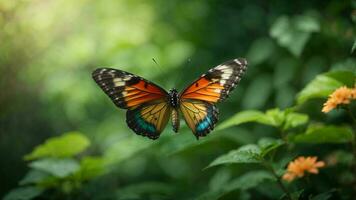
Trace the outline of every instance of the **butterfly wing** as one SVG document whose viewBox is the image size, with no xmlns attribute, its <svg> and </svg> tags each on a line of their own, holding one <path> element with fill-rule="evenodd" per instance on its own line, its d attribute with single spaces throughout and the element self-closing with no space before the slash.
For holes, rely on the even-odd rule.
<svg viewBox="0 0 356 200">
<path fill-rule="evenodd" d="M 127 109 L 136 107 L 150 101 L 166 99 L 168 95 L 166 91 L 157 85 L 143 78 L 127 72 L 120 70 L 108 68 L 99 68 L 94 71 L 92 75 L 94 80 L 119 108 Z"/>
<path fill-rule="evenodd" d="M 197 138 L 205 136 L 212 130 L 214 129 L 215 125 L 218 120 L 218 110 L 215 105 L 209 102 L 199 100 L 189 99 L 185 99 L 180 102 L 180 109 L 187 124 L 193 132 L 193 133 Z"/>
<path fill-rule="evenodd" d="M 129 109 L 126 114 L 126 121 L 128 125 L 136 134 L 148 137 L 151 139 L 157 139 L 160 135 L 160 134 L 164 129 L 169 119 L 171 111 L 171 107 L 167 103 L 166 101 L 159 100 L 151 102 L 141 105 L 134 109 Z"/>
<path fill-rule="evenodd" d="M 218 120 L 218 110 L 214 104 L 227 98 L 229 94 L 236 86 L 239 82 L 247 67 L 247 60 L 240 58 L 225 62 L 211 69 L 205 74 L 204 74 L 185 89 L 180 95 L 180 109 L 188 126 L 189 126 L 197 138 L 207 135 L 212 130 L 213 130 Z"/>
<path fill-rule="evenodd" d="M 182 92 L 180 96 L 181 99 L 193 99 L 205 101 L 213 103 L 219 102 L 227 98 L 230 92 L 236 87 L 245 71 L 247 67 L 247 62 L 244 58 L 240 58 L 225 62 L 211 69 L 205 74 L 195 81 Z"/>
<path fill-rule="evenodd" d="M 115 69 L 107 68 L 100 68 L 95 70 L 92 75 L 94 80 L 119 108 L 128 109 L 126 115 L 126 121 L 129 127 L 138 135 L 146 136 L 152 139 L 157 139 L 165 127 L 169 119 L 169 115 L 171 111 L 171 107 L 167 102 L 168 93 L 163 89 L 157 85 L 144 79 L 143 78 L 127 72 Z"/>
</svg>

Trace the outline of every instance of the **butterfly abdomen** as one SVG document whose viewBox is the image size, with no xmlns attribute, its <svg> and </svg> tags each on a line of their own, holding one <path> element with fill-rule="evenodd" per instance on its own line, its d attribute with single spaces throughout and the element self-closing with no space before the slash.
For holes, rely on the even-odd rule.
<svg viewBox="0 0 356 200">
<path fill-rule="evenodd" d="M 178 132 L 180 124 L 179 113 L 177 109 L 173 109 L 172 112 L 171 117 L 173 130 L 174 132 Z"/>
</svg>

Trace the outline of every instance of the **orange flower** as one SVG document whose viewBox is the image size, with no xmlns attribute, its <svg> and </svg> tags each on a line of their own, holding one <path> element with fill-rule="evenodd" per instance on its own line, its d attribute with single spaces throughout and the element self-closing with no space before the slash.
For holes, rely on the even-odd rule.
<svg viewBox="0 0 356 200">
<path fill-rule="evenodd" d="M 341 104 L 349 104 L 352 99 L 356 99 L 356 86 L 353 88 L 348 88 L 345 86 L 344 86 L 337 89 L 330 95 L 329 96 L 328 100 L 324 103 L 323 107 L 322 112 L 327 113 Z"/>
<path fill-rule="evenodd" d="M 311 157 L 307 157 L 301 156 L 296 159 L 288 164 L 287 171 L 283 176 L 282 179 L 283 179 L 290 182 L 291 181 L 295 179 L 297 177 L 299 178 L 304 176 L 306 172 L 314 174 L 318 174 L 318 168 L 324 167 L 325 165 L 326 164 L 322 161 L 318 161 L 317 163 L 317 157 L 315 156 Z"/>
</svg>

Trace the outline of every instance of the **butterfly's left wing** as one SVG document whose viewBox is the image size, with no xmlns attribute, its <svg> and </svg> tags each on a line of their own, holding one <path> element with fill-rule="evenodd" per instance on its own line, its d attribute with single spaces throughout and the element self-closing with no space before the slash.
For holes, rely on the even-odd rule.
<svg viewBox="0 0 356 200">
<path fill-rule="evenodd" d="M 167 99 L 168 93 L 164 89 L 153 83 L 141 77 L 128 72 L 116 69 L 108 68 L 98 68 L 93 72 L 92 76 L 95 81 L 101 88 L 110 98 L 117 107 L 125 109 L 130 109 L 148 102 L 158 100 Z"/>
<path fill-rule="evenodd" d="M 170 117 L 171 111 L 171 107 L 166 101 L 162 100 L 158 100 L 143 104 L 133 109 L 129 109 L 126 114 L 126 121 L 128 125 L 136 134 L 140 135 L 145 136 L 151 139 L 157 139 L 160 135 L 160 134 L 164 129 Z"/>
<path fill-rule="evenodd" d="M 192 130 L 194 134 L 197 138 L 207 135 L 210 131 L 214 129 L 215 125 L 218 120 L 218 110 L 214 104 L 227 98 L 229 94 L 236 86 L 239 82 L 247 67 L 247 61 L 243 57 L 225 62 L 211 69 L 205 74 L 204 74 L 185 89 L 180 95 L 180 110 L 182 111 L 185 121 Z"/>
<path fill-rule="evenodd" d="M 129 127 L 137 134 L 148 137 L 152 139 L 157 139 L 165 127 L 169 119 L 169 115 L 171 111 L 171 108 L 167 101 L 168 93 L 163 89 L 157 85 L 143 78 L 125 71 L 109 68 L 99 68 L 93 72 L 93 78 L 96 82 L 110 98 L 119 108 L 127 109 L 126 117 L 126 121 Z"/>
</svg>

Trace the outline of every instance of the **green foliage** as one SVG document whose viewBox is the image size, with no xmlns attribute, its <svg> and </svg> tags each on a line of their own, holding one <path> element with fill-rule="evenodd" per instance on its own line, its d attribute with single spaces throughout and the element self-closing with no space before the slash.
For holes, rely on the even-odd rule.
<svg viewBox="0 0 356 200">
<path fill-rule="evenodd" d="M 263 138 L 258 141 L 258 145 L 250 144 L 241 147 L 236 150 L 233 150 L 228 153 L 221 156 L 217 158 L 211 163 L 209 165 L 207 168 L 215 166 L 224 164 L 239 163 L 260 163 L 262 162 L 264 157 L 273 150 L 279 147 L 285 143 L 281 140 L 278 140 L 270 138 Z"/>
<path fill-rule="evenodd" d="M 264 171 L 261 170 L 257 171 L 251 171 L 235 179 L 228 181 L 222 182 L 224 183 L 219 182 L 219 185 L 207 193 L 200 196 L 197 199 L 201 200 L 206 199 L 219 199 L 225 195 L 234 191 L 239 190 L 247 190 L 255 187 L 264 182 L 269 181 L 276 181 L 274 176 L 270 174 L 271 173 Z"/>
<path fill-rule="evenodd" d="M 300 134 L 294 137 L 293 141 L 300 143 L 345 143 L 353 141 L 354 137 L 354 135 L 351 129 L 347 127 L 327 126 L 310 126 L 304 134 Z"/>
<path fill-rule="evenodd" d="M 220 130 L 234 126 L 244 123 L 249 122 L 253 122 L 266 123 L 266 118 L 265 114 L 259 111 L 251 110 L 247 110 L 249 111 L 244 111 L 240 112 L 229 119 L 220 124 L 217 129 Z"/>
<path fill-rule="evenodd" d="M 39 183 L 51 176 L 50 175 L 44 171 L 32 169 L 32 170 L 29 171 L 25 176 L 19 183 L 21 185 L 34 184 Z"/>
<path fill-rule="evenodd" d="M 255 145 L 249 144 L 251 145 L 247 145 L 243 146 L 236 150 L 233 150 L 228 153 L 221 156 L 217 158 L 211 163 L 209 164 L 208 168 L 211 167 L 224 164 L 239 163 L 258 163 L 262 161 L 261 154 L 261 149 L 256 145 Z"/>
<path fill-rule="evenodd" d="M 87 137 L 86 137 L 82 134 L 78 132 L 69 132 L 71 133 L 67 133 L 62 136 L 48 139 L 44 144 L 37 147 L 29 154 L 25 156 L 26 161 L 27 160 L 32 160 L 40 158 L 49 157 L 59 157 L 57 158 L 66 157 L 70 157 L 82 152 L 83 151 L 90 145 L 90 142 Z"/>
<path fill-rule="evenodd" d="M 89 157 L 84 157 L 80 162 L 80 167 L 78 171 L 76 171 L 75 176 L 76 176 L 81 180 L 89 180 L 101 175 L 105 173 L 106 169 L 105 167 L 106 165 L 106 161 L 104 158 L 100 157 L 95 157 L 87 156 Z"/>
<path fill-rule="evenodd" d="M 85 181 L 93 179 L 105 173 L 105 167 L 108 161 L 101 157 L 96 157 L 86 156 L 79 159 L 74 157 L 89 147 L 90 142 L 88 138 L 80 133 L 72 132 L 70 133 L 66 133 L 61 136 L 52 138 L 37 146 L 33 152 L 25 157 L 29 160 L 33 160 L 28 165 L 31 169 L 19 183 L 21 185 L 27 185 L 27 186 L 9 193 L 8 195 L 12 198 L 17 199 L 12 195 L 20 195 L 26 192 L 30 193 L 27 199 L 31 199 L 39 195 L 47 189 L 51 189 L 56 188 L 65 194 L 69 194 L 80 188 L 82 183 Z"/>
<path fill-rule="evenodd" d="M 69 158 L 64 159 L 46 158 L 48 159 L 43 159 L 34 161 L 29 164 L 30 167 L 41 171 L 46 172 L 56 177 L 61 178 L 69 176 L 70 174 L 74 174 L 75 172 L 79 170 L 80 166 L 78 162 L 73 159 L 67 159 Z"/>
<path fill-rule="evenodd" d="M 269 181 L 276 181 L 275 178 L 275 177 L 268 172 L 264 171 L 251 171 L 231 181 L 228 185 L 226 190 L 228 191 L 232 191 L 237 189 L 244 190 L 250 189 L 255 187 L 261 183 L 268 180 Z"/>
<path fill-rule="evenodd" d="M 43 191 L 43 189 L 36 187 L 28 186 L 30 187 L 21 187 L 13 190 L 8 193 L 4 198 L 4 200 L 28 200 L 33 199 L 39 196 Z"/>
<path fill-rule="evenodd" d="M 345 85 L 351 87 L 352 87 L 356 79 L 356 74 L 350 71 L 336 71 L 334 72 L 330 72 L 319 75 L 311 82 L 298 94 L 297 99 L 297 104 L 301 104 L 310 99 L 315 98 L 322 98 L 326 97 L 330 94 L 336 89 L 340 87 Z"/>
<path fill-rule="evenodd" d="M 310 38 L 312 33 L 320 31 L 320 27 L 318 19 L 312 15 L 308 15 L 304 14 L 304 15 L 297 16 L 292 18 L 286 16 L 282 16 L 277 19 L 272 26 L 270 30 L 270 36 L 277 40 L 278 44 L 283 47 L 287 48 L 292 54 L 298 57 L 300 56 L 306 44 Z"/>
<path fill-rule="evenodd" d="M 303 114 L 294 112 L 290 110 L 281 111 L 277 108 L 275 109 L 271 109 L 263 113 L 259 111 L 251 110 L 243 111 L 236 114 L 228 120 L 224 121 L 218 128 L 218 130 L 224 129 L 229 127 L 238 125 L 244 123 L 251 122 L 255 122 L 263 124 L 272 126 L 286 130 L 292 128 L 302 125 L 308 122 L 308 115 Z"/>
<path fill-rule="evenodd" d="M 261 151 L 261 156 L 264 157 L 273 150 L 283 145 L 285 143 L 282 140 L 269 138 L 263 138 L 258 141 L 258 146 L 260 147 Z"/>
</svg>

